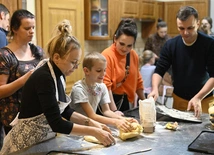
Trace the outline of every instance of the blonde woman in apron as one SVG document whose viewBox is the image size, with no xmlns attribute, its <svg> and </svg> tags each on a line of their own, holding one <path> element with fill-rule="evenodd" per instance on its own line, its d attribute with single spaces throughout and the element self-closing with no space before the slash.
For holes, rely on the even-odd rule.
<svg viewBox="0 0 214 155">
<path fill-rule="evenodd" d="M 3 147 L 0 154 L 7 154 L 21 150 L 43 141 L 47 140 L 56 136 L 56 133 L 82 135 L 90 135 L 96 137 L 105 147 L 114 144 L 115 142 L 114 138 L 112 137 L 110 129 L 105 125 L 88 118 L 76 112 L 67 105 L 72 101 L 65 93 L 65 76 L 69 76 L 78 66 L 78 62 L 81 56 L 81 52 L 80 45 L 75 37 L 70 34 L 71 28 L 70 24 L 68 20 L 63 20 L 57 27 L 59 32 L 56 36 L 52 38 L 48 44 L 47 52 L 49 56 L 47 62 L 42 64 L 42 66 L 37 68 L 26 83 L 23 89 L 23 95 L 21 104 L 20 113 L 12 123 L 13 127 L 4 140 Z"/>
</svg>

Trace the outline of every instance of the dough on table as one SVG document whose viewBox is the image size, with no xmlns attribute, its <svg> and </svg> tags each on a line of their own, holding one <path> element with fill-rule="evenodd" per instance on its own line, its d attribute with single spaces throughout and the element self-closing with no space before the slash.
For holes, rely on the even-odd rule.
<svg viewBox="0 0 214 155">
<path fill-rule="evenodd" d="M 208 112 L 210 116 L 210 120 L 213 127 L 214 125 L 214 116 L 213 118 L 214 112 L 214 106 L 210 106 L 212 107 L 209 107 Z"/>
<path fill-rule="evenodd" d="M 96 137 L 92 136 L 84 136 L 84 140 L 88 142 L 96 143 L 97 144 L 101 144 L 101 143 Z"/>
<path fill-rule="evenodd" d="M 131 123 L 131 124 L 133 128 L 134 129 L 130 132 L 124 132 L 121 130 L 120 129 L 119 136 L 122 140 L 124 140 L 135 137 L 141 134 L 143 130 L 142 126 L 140 124 L 136 123 Z"/>
</svg>

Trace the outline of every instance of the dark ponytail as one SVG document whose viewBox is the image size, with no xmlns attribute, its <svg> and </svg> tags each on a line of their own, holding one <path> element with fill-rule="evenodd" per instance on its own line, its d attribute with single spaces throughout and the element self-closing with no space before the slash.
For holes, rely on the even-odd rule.
<svg viewBox="0 0 214 155">
<path fill-rule="evenodd" d="M 133 20 L 135 19 L 127 18 L 126 19 L 122 19 L 117 28 L 114 34 L 114 36 L 117 40 L 122 34 L 126 34 L 125 35 L 134 37 L 134 44 L 137 38 L 137 25 L 135 21 Z M 113 39 L 114 41 L 114 38 Z"/>
</svg>

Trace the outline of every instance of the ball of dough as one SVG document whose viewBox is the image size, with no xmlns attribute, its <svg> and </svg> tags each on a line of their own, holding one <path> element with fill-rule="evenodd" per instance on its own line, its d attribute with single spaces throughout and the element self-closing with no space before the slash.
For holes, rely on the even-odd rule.
<svg viewBox="0 0 214 155">
<path fill-rule="evenodd" d="M 124 140 L 135 137 L 141 134 L 143 130 L 142 126 L 140 124 L 136 123 L 131 123 L 131 124 L 133 128 L 134 129 L 130 132 L 123 132 L 121 129 L 119 132 L 119 137 L 123 140 Z"/>
<path fill-rule="evenodd" d="M 210 119 L 214 120 L 214 117 L 213 117 L 209 114 L 213 114 L 214 115 L 214 106 L 211 106 L 208 110 L 209 115 L 210 115 Z M 214 123 L 211 122 L 211 123 L 214 127 Z"/>
</svg>

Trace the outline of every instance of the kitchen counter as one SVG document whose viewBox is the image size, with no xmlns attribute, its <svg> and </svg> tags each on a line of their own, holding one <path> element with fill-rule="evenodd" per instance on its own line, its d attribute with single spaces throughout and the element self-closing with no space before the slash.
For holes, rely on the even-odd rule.
<svg viewBox="0 0 214 155">
<path fill-rule="evenodd" d="M 57 151 L 64 152 L 59 154 L 68 154 L 72 152 L 76 152 L 78 154 L 106 155 L 127 155 L 133 152 L 151 148 L 151 150 L 146 152 L 140 153 L 135 153 L 135 155 L 151 155 L 193 155 L 202 154 L 199 153 L 188 151 L 188 145 L 199 135 L 202 130 L 214 130 L 210 124 L 208 114 L 202 114 L 202 123 L 178 122 L 179 125 L 178 130 L 174 131 L 165 129 L 165 124 L 170 121 L 157 121 L 154 133 L 143 133 L 138 137 L 123 141 L 116 137 L 115 138 L 117 142 L 115 145 L 109 147 L 105 147 L 102 145 L 95 144 L 84 141 L 82 136 L 74 136 L 62 135 L 60 134 L 55 138 L 39 144 L 35 145 L 20 152 L 16 152 L 15 154 L 23 155 L 27 155 L 31 154 L 36 155 L 44 155 L 51 151 L 54 151 L 50 155 L 58 154 Z M 131 113 L 127 113 L 127 115 L 131 115 L 137 118 L 138 117 L 137 110 L 136 110 Z M 112 131 L 114 135 L 118 135 L 118 130 L 111 127 Z"/>
</svg>

